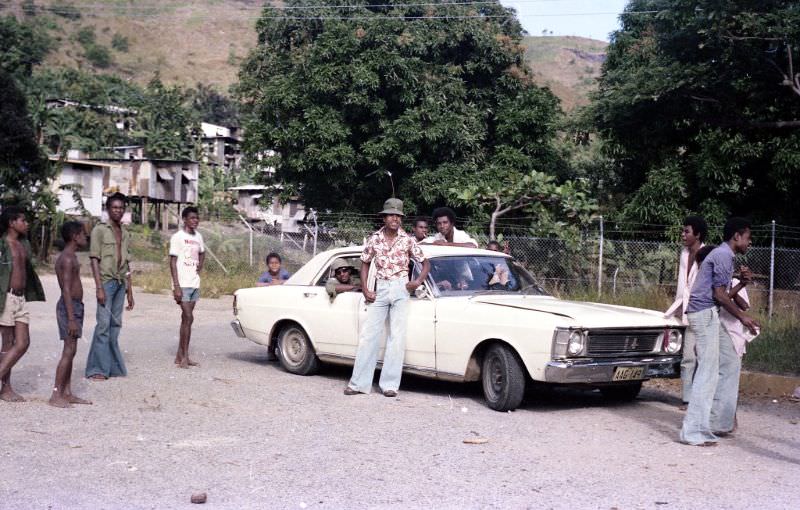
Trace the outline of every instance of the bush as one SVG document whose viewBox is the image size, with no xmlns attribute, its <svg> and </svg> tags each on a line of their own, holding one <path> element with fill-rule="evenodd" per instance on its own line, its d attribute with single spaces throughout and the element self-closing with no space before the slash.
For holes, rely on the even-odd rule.
<svg viewBox="0 0 800 510">
<path fill-rule="evenodd" d="M 95 44 L 96 38 L 95 30 L 93 26 L 86 26 L 88 27 L 83 27 L 78 31 L 76 35 L 76 39 L 83 47 L 87 49 Z"/>
<path fill-rule="evenodd" d="M 114 50 L 121 52 L 128 52 L 129 48 L 129 42 L 128 38 L 118 33 L 115 33 L 112 39 L 111 45 Z"/>
<path fill-rule="evenodd" d="M 100 68 L 108 68 L 112 62 L 112 57 L 110 51 L 104 46 L 95 44 L 86 48 L 85 57 L 94 66 Z"/>
</svg>

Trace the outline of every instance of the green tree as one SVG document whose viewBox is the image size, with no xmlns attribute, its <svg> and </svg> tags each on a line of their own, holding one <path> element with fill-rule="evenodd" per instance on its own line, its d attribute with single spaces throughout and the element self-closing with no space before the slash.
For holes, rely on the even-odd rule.
<svg viewBox="0 0 800 510">
<path fill-rule="evenodd" d="M 189 89 L 189 99 L 191 108 L 197 120 L 201 122 L 207 122 L 224 126 L 239 126 L 239 113 L 237 103 L 230 98 L 220 93 L 216 89 L 209 85 L 201 83 L 197 83 L 194 89 Z"/>
<path fill-rule="evenodd" d="M 451 189 L 456 203 L 484 209 L 490 213 L 489 234 L 490 239 L 496 239 L 496 224 L 501 217 L 520 212 L 534 219 L 531 226 L 536 235 L 556 235 L 563 238 L 576 238 L 581 227 L 588 225 L 597 209 L 596 201 L 589 196 L 582 181 L 569 181 L 559 184 L 554 176 L 539 172 L 534 171 L 520 176 L 516 173 L 509 173 L 502 179 L 481 184 L 472 184 L 462 189 Z"/>
<path fill-rule="evenodd" d="M 513 11 L 493 2 L 476 5 L 410 5 L 406 2 L 384 2 L 377 6 L 357 0 L 350 9 L 304 9 L 298 20 L 283 16 L 287 11 L 266 6 L 257 25 L 259 43 L 242 64 L 237 92 L 247 115 L 245 149 L 254 160 L 274 148 L 276 156 L 262 161 L 276 167 L 276 176 L 291 191 L 301 191 L 305 201 L 315 208 L 374 212 L 396 185 L 398 194 L 409 202 L 409 208 L 428 206 L 454 198 L 449 189 L 460 189 L 474 182 L 491 182 L 511 173 L 521 176 L 534 171 L 556 173 L 566 164 L 552 145 L 559 112 L 557 99 L 547 90 L 535 86 L 523 60 L 522 31 Z M 286 6 L 309 5 L 306 1 L 290 0 Z"/>
<path fill-rule="evenodd" d="M 0 17 L 0 68 L 18 78 L 24 78 L 30 76 L 34 66 L 42 62 L 52 47 L 52 41 L 45 31 L 41 29 L 35 24 L 20 22 L 13 16 L 9 15 Z"/>
<path fill-rule="evenodd" d="M 92 65 L 98 68 L 103 69 L 110 67 L 113 61 L 113 57 L 107 47 L 97 44 L 91 44 L 85 48 L 85 57 Z"/>
<path fill-rule="evenodd" d="M 135 118 L 135 128 L 132 136 L 140 143 L 144 145 L 146 156 L 154 158 L 173 159 L 194 158 L 196 154 L 195 135 L 199 130 L 196 122 L 193 121 L 190 110 L 186 105 L 187 101 L 187 93 L 181 88 L 176 86 L 170 87 L 164 85 L 157 76 L 150 81 L 146 88 L 141 105 Z"/>
<path fill-rule="evenodd" d="M 118 129 L 117 123 L 129 123 L 137 110 L 144 102 L 145 91 L 139 86 L 110 75 L 99 75 L 72 69 L 48 68 L 38 70 L 28 79 L 27 90 L 30 110 L 37 132 L 44 135 L 41 141 L 57 154 L 66 147 L 85 150 L 99 154 L 103 147 L 137 143 L 128 131 Z M 48 109 L 43 98 L 55 98 L 68 99 L 82 105 L 58 109 Z M 115 110 L 110 107 L 126 107 L 132 111 Z"/>
<path fill-rule="evenodd" d="M 0 124 L 0 199 L 4 204 L 17 203 L 27 207 L 35 207 L 42 209 L 53 203 L 48 184 L 53 177 L 52 168 L 39 149 L 31 120 L 28 114 L 25 97 L 13 78 L 4 70 L 0 69 L 0 95 L 3 99 L 0 103 L 0 116 L 3 120 Z"/>
<path fill-rule="evenodd" d="M 632 0 L 621 17 L 622 28 L 613 34 L 592 110 L 596 126 L 605 139 L 607 152 L 619 163 L 618 193 L 627 198 L 619 203 L 623 218 L 649 223 L 676 223 L 687 210 L 705 213 L 713 223 L 732 213 L 795 223 L 800 220 L 800 210 L 792 206 L 793 190 L 800 189 L 800 82 L 793 63 L 800 57 L 800 12 L 796 2 L 776 0 Z M 644 15 L 640 11 L 658 11 Z"/>
</svg>

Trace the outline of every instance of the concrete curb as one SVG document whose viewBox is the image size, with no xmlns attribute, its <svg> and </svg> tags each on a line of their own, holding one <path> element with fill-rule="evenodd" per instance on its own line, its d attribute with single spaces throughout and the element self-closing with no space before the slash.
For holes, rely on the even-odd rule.
<svg viewBox="0 0 800 510">
<path fill-rule="evenodd" d="M 797 388 L 800 388 L 800 377 L 783 376 L 757 372 L 742 371 L 740 379 L 740 393 L 755 395 L 760 395 L 770 397 L 791 397 Z"/>
</svg>

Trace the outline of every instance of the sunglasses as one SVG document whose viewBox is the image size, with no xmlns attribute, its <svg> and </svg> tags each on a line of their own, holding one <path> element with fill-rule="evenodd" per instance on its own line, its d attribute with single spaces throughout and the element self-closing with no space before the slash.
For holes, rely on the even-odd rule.
<svg viewBox="0 0 800 510">
<path fill-rule="evenodd" d="M 350 272 L 352 270 L 349 268 L 340 268 L 335 271 L 335 274 L 339 274 L 346 271 L 346 272 Z"/>
</svg>

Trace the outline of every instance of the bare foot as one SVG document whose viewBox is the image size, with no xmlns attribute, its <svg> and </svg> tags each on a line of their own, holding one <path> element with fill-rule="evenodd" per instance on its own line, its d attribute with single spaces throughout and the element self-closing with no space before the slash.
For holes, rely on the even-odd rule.
<svg viewBox="0 0 800 510">
<path fill-rule="evenodd" d="M 189 364 L 187 359 L 183 359 L 179 365 L 178 364 L 179 368 L 183 369 L 187 369 L 189 368 Z"/>
<path fill-rule="evenodd" d="M 175 361 L 174 359 L 174 364 L 179 365 L 181 362 L 181 358 L 180 358 L 176 356 Z"/>
<path fill-rule="evenodd" d="M 107 380 L 107 377 L 101 374 L 95 374 L 87 378 L 93 381 L 103 381 Z"/>
<path fill-rule="evenodd" d="M 68 402 L 72 404 L 77 404 L 92 405 L 91 401 L 80 398 L 73 395 L 68 395 L 67 398 Z"/>
<path fill-rule="evenodd" d="M 25 398 L 18 394 L 12 389 L 7 386 L 0 392 L 0 400 L 8 402 L 17 403 L 26 402 Z"/>
<path fill-rule="evenodd" d="M 72 407 L 68 400 L 60 396 L 53 394 L 49 400 L 48 404 L 54 407 L 63 408 L 68 408 Z"/>
<path fill-rule="evenodd" d="M 187 358 L 189 367 L 190 366 L 200 366 L 199 363 Z"/>
</svg>

